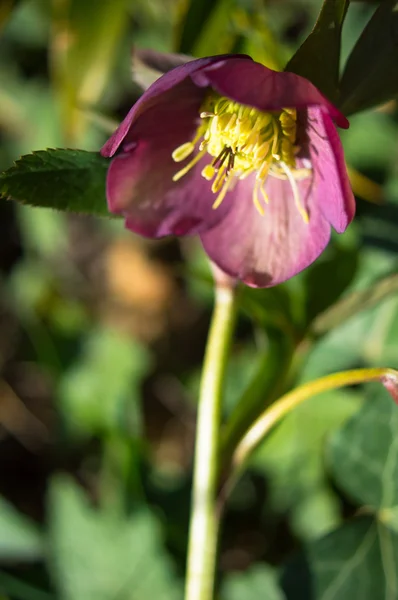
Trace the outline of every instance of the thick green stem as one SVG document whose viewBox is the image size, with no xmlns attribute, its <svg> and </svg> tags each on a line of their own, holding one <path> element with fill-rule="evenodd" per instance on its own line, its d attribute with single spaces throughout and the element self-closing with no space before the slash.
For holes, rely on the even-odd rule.
<svg viewBox="0 0 398 600">
<path fill-rule="evenodd" d="M 222 392 L 229 348 L 231 343 L 235 319 L 235 289 L 231 286 L 216 286 L 214 311 L 205 354 L 199 399 L 195 452 L 192 506 L 189 539 L 186 590 L 185 600 L 213 600 L 218 534 L 218 519 L 216 501 L 217 497 L 218 471 L 221 420 Z"/>
</svg>

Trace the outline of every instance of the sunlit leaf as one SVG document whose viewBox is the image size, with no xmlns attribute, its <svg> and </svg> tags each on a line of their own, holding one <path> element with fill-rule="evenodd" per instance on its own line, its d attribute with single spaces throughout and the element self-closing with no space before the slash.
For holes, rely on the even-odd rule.
<svg viewBox="0 0 398 600">
<path fill-rule="evenodd" d="M 234 32 L 232 26 L 232 16 L 236 8 L 235 3 L 230 0 L 188 0 L 186 10 L 181 19 L 178 26 L 179 34 L 179 42 L 177 46 L 178 51 L 196 56 L 208 56 L 214 54 L 221 54 L 225 52 L 231 52 L 237 37 L 237 32 Z"/>
<path fill-rule="evenodd" d="M 79 139 L 85 124 L 82 109 L 95 103 L 102 93 L 107 82 L 108 76 L 128 20 L 128 0 L 114 0 L 110 2 L 99 2 L 95 0 L 66 0 L 62 2 L 53 2 L 52 21 L 52 38 L 50 47 L 52 72 L 56 90 L 58 94 L 62 111 L 62 123 L 66 139 L 70 142 L 75 142 Z"/>
<path fill-rule="evenodd" d="M 0 175 L 0 195 L 32 206 L 104 216 L 109 216 L 105 195 L 105 183 L 106 173 L 109 162 L 97 153 L 79 150 L 57 149 L 49 149 L 24 156 L 17 161 L 15 165 Z"/>
</svg>

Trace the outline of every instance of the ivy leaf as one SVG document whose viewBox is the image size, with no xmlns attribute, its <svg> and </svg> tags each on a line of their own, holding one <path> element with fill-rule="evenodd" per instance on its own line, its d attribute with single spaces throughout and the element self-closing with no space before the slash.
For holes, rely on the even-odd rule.
<svg viewBox="0 0 398 600">
<path fill-rule="evenodd" d="M 361 509 L 353 519 L 329 534 L 307 546 L 305 555 L 295 564 L 289 565 L 284 574 L 284 588 L 289 600 L 295 600 L 302 597 L 311 597 L 315 600 L 381 600 L 385 598 L 398 598 L 398 540 L 397 523 L 398 501 L 398 408 L 385 389 L 378 385 L 362 407 L 332 438 L 328 453 L 331 470 L 338 485 Z M 308 587 L 311 578 L 312 594 L 300 596 L 294 581 L 298 576 L 305 587 L 305 573 Z"/>
<path fill-rule="evenodd" d="M 341 82 L 341 93 L 339 105 L 344 114 L 352 114 L 372 107 L 391 99 L 398 94 L 398 0 L 384 0 L 379 6 L 358 40 L 346 63 Z"/>
<path fill-rule="evenodd" d="M 0 196 L 12 199 L 27 205 L 101 216 L 110 216 L 108 212 L 105 193 L 106 172 L 110 162 L 97 153 L 80 150 L 64 149 L 49 149 L 44 151 L 38 151 L 20 158 L 15 165 L 0 175 Z"/>
<path fill-rule="evenodd" d="M 361 516 L 346 524 L 335 531 L 308 546 L 306 556 L 301 556 L 299 560 L 291 563 L 283 576 L 282 583 L 288 600 L 300 600 L 308 597 L 314 600 L 380 600 L 397 598 L 398 536 L 369 516 Z"/>
<path fill-rule="evenodd" d="M 382 511 L 383 515 L 398 505 L 398 408 L 384 389 L 377 387 L 375 393 L 367 401 L 362 410 L 337 433 L 332 441 L 330 449 L 330 459 L 335 478 L 340 486 L 358 503 L 370 507 L 376 512 Z"/>
<path fill-rule="evenodd" d="M 180 600 L 182 596 L 180 582 L 174 572 L 172 561 L 163 546 L 161 532 L 155 516 L 144 507 L 127 516 L 112 510 L 94 509 L 83 492 L 69 477 L 58 477 L 53 480 L 50 488 L 49 541 L 51 552 L 49 556 L 50 566 L 61 600 L 146 600 L 150 598 L 158 600 Z"/>
<path fill-rule="evenodd" d="M 294 72 L 307 78 L 315 84 L 330 100 L 334 101 L 337 97 L 338 89 L 341 37 L 341 31 L 350 0 L 325 0 L 317 21 L 312 31 L 286 66 L 285 70 Z"/>
</svg>

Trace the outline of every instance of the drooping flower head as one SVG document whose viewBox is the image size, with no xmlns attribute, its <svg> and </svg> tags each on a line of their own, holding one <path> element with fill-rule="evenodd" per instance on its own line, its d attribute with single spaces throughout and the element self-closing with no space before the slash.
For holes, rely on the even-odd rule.
<svg viewBox="0 0 398 600">
<path fill-rule="evenodd" d="M 345 167 L 343 152 L 335 126 L 348 127 L 346 118 L 307 80 L 293 73 L 273 71 L 245 56 L 217 56 L 192 61 L 170 70 L 149 87 L 102 149 L 102 155 L 113 158 L 107 176 L 107 197 L 110 211 L 124 215 L 129 229 L 143 235 L 156 238 L 171 235 L 199 234 L 204 247 L 211 260 L 226 273 L 255 287 L 271 286 L 288 279 L 312 263 L 329 242 L 331 227 L 342 233 L 354 216 L 355 206 Z"/>
</svg>

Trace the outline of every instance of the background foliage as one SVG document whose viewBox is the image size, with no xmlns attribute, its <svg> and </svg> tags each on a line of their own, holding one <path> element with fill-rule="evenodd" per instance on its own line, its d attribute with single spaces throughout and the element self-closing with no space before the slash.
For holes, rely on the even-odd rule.
<svg viewBox="0 0 398 600">
<path fill-rule="evenodd" d="M 211 307 L 212 289 L 204 258 L 195 240 L 149 243 L 124 232 L 120 221 L 37 209 L 4 201 L 0 202 L 0 592 L 2 600 L 128 600 L 181 598 L 186 549 L 197 384 Z M 112 0 L 22 0 L 0 4 L 0 150 L 1 190 L 23 202 L 26 188 L 42 206 L 52 206 L 54 185 L 67 205 L 83 198 L 93 214 L 105 215 L 103 188 L 106 165 L 101 158 L 83 151 L 96 151 L 141 92 L 130 76 L 132 45 L 203 56 L 223 52 L 246 52 L 270 67 L 282 68 L 309 33 L 321 8 L 321 0 Z M 355 387 L 318 396 L 291 413 L 260 447 L 227 507 L 220 548 L 219 597 L 225 600 L 340 599 L 377 600 L 398 598 L 398 410 L 382 387 Z M 258 412 L 288 388 L 337 370 L 367 366 L 398 366 L 398 286 L 396 272 L 398 244 L 398 114 L 395 100 L 351 118 L 351 128 L 342 135 L 358 206 L 358 217 L 344 236 L 336 236 L 323 256 L 307 271 L 274 290 L 242 290 L 238 330 L 227 383 L 224 441 L 226 454 Z M 361 89 L 361 69 L 366 71 L 366 89 L 380 89 L 379 103 L 397 93 L 392 41 L 386 34 L 384 45 L 366 61 L 355 50 L 343 75 L 340 101 L 349 113 L 375 104 Z M 336 93 L 338 63 L 344 64 L 375 8 L 374 3 L 351 2 L 342 33 L 342 52 L 328 54 L 335 80 L 317 81 L 332 96 Z M 337 12 L 325 15 L 337 25 L 333 32 L 324 24 L 296 56 L 313 56 L 320 40 L 327 50 L 337 41 L 347 2 L 336 2 Z M 75 152 L 36 153 L 11 167 L 18 156 L 49 147 L 81 148 Z M 385 96 L 376 64 L 382 53 Z M 150 75 L 137 63 L 136 82 Z M 37 184 L 37 171 L 49 174 Z"/>
</svg>

